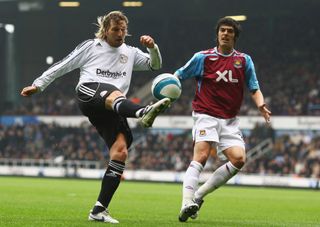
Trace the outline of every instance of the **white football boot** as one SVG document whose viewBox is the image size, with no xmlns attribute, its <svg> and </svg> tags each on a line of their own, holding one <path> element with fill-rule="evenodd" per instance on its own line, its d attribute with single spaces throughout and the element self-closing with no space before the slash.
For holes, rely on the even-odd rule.
<svg viewBox="0 0 320 227">
<path fill-rule="evenodd" d="M 89 221 L 93 221 L 104 222 L 114 224 L 118 224 L 119 222 L 119 221 L 111 217 L 109 212 L 107 211 L 109 210 L 106 210 L 102 212 L 96 214 L 92 214 L 92 210 L 91 209 L 88 219 Z"/>
<path fill-rule="evenodd" d="M 170 106 L 171 102 L 169 98 L 163 98 L 155 103 L 146 107 L 142 116 L 139 121 L 142 126 L 146 128 L 152 127 L 152 125 L 155 119 L 159 114 L 163 112 Z"/>
</svg>

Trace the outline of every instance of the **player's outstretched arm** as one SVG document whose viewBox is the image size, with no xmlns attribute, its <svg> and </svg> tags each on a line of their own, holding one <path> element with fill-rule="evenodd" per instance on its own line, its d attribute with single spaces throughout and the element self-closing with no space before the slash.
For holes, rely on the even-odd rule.
<svg viewBox="0 0 320 227">
<path fill-rule="evenodd" d="M 262 105 L 258 107 L 260 112 L 265 119 L 266 122 L 269 123 L 270 123 L 271 119 L 271 111 L 267 109 L 266 104 L 262 104 Z"/>
<path fill-rule="evenodd" d="M 262 92 L 259 90 L 257 90 L 252 93 L 252 98 L 259 110 L 259 111 L 264 118 L 266 122 L 266 123 L 270 123 L 271 119 L 271 111 L 267 108 L 265 103 L 264 102 L 264 98 Z"/>
<path fill-rule="evenodd" d="M 20 94 L 25 97 L 30 96 L 40 91 L 36 86 L 32 85 L 33 86 L 28 86 L 22 89 L 21 93 Z"/>
<path fill-rule="evenodd" d="M 140 37 L 140 40 L 141 44 L 147 48 L 150 55 L 150 66 L 153 70 L 157 70 L 161 69 L 162 65 L 162 59 L 159 48 L 152 37 L 148 35 L 144 35 Z"/>
</svg>

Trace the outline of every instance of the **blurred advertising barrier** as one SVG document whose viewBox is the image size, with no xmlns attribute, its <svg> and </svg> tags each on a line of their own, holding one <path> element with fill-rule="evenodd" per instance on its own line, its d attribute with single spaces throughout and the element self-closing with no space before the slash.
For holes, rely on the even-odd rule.
<svg viewBox="0 0 320 227">
<path fill-rule="evenodd" d="M 103 177 L 105 170 L 102 168 L 84 168 L 80 166 L 95 166 L 92 162 L 85 164 L 86 161 L 71 161 L 69 165 L 63 162 L 58 166 L 23 166 L 11 165 L 3 165 L 3 163 L 0 159 L 0 175 L 15 176 L 53 177 L 68 177 L 90 179 L 99 179 Z M 319 190 L 319 179 L 311 178 L 305 178 L 293 176 L 260 175 L 252 174 L 253 175 L 238 174 L 227 182 L 228 185 L 249 186 L 281 187 L 296 188 L 306 188 Z M 165 171 L 126 170 L 123 175 L 123 180 L 134 181 L 168 182 L 175 183 L 182 183 L 185 172 Z M 199 181 L 204 182 L 212 174 L 209 172 L 203 172 Z M 97 166 L 99 166 L 98 162 Z"/>
<path fill-rule="evenodd" d="M 88 123 L 87 118 L 82 116 L 0 116 L 0 124 L 4 125 L 21 124 L 19 125 L 28 124 L 36 124 L 41 122 L 46 123 L 52 123 L 54 122 L 59 125 L 66 126 L 79 126 L 84 123 Z M 271 125 L 273 129 L 278 130 L 320 130 L 320 117 L 303 116 L 291 117 L 273 116 L 271 119 Z M 160 116 L 156 118 L 152 128 L 168 128 L 187 129 L 191 129 L 193 124 L 193 120 L 191 116 Z M 251 129 L 255 127 L 256 123 L 264 123 L 264 119 L 260 116 L 240 116 L 240 129 Z M 135 128 L 137 125 L 137 119 L 129 118 L 128 120 L 130 127 Z"/>
</svg>

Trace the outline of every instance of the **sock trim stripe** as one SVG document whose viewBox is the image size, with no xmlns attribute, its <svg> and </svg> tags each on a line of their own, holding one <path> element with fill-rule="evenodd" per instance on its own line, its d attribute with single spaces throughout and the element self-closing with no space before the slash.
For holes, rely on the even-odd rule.
<svg viewBox="0 0 320 227">
<path fill-rule="evenodd" d="M 113 168 L 119 171 L 122 171 L 122 173 L 125 168 L 125 166 L 120 164 L 118 164 L 114 162 L 110 161 L 108 165 Z"/>
<path fill-rule="evenodd" d="M 125 166 L 125 163 L 120 161 L 114 160 L 110 160 L 109 163 L 113 163 L 113 164 L 121 166 Z"/>
<path fill-rule="evenodd" d="M 196 169 L 201 172 L 203 169 L 204 168 L 202 164 L 196 161 L 192 161 L 189 166 L 190 166 Z"/>
<path fill-rule="evenodd" d="M 229 161 L 228 163 L 229 163 L 231 167 L 238 171 L 239 171 L 241 170 L 236 167 Z"/>
<path fill-rule="evenodd" d="M 112 105 L 112 109 L 116 111 L 118 111 L 118 109 L 117 105 L 121 103 L 122 101 L 126 99 L 124 96 L 120 96 L 118 97 L 113 101 Z"/>
<path fill-rule="evenodd" d="M 123 164 L 117 163 L 113 161 L 110 161 L 109 164 L 112 164 L 119 167 L 119 168 L 123 168 L 126 166 Z"/>
<path fill-rule="evenodd" d="M 230 175 L 232 175 L 232 174 L 227 164 L 226 167 L 226 168 Z"/>
<path fill-rule="evenodd" d="M 240 170 L 237 168 L 229 161 L 229 162 L 225 164 L 226 168 L 230 175 L 234 175 L 233 176 L 237 174 Z"/>
<path fill-rule="evenodd" d="M 111 164 L 109 164 L 109 166 L 115 169 L 115 170 L 123 172 L 124 171 L 124 167 L 122 168 L 116 166 Z"/>
</svg>

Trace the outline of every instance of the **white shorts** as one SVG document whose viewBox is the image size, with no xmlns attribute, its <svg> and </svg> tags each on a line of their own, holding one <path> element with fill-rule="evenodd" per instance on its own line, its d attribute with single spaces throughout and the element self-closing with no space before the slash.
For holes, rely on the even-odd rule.
<svg viewBox="0 0 320 227">
<path fill-rule="evenodd" d="M 245 150 L 245 145 L 241 131 L 239 129 L 239 120 L 237 117 L 229 119 L 222 119 L 210 116 L 210 115 L 193 112 L 192 115 L 194 120 L 194 124 L 192 132 L 194 142 L 206 141 L 211 142 L 216 142 L 217 153 L 220 158 L 224 158 L 222 152 L 228 148 L 235 146 L 241 147 Z"/>
</svg>

